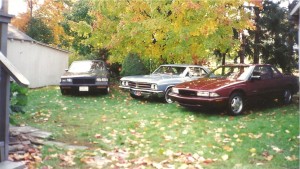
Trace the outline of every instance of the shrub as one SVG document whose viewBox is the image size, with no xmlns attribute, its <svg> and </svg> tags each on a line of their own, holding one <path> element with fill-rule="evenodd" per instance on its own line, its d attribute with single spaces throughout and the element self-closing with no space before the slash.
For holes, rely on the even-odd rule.
<svg viewBox="0 0 300 169">
<path fill-rule="evenodd" d="M 148 74 L 149 72 L 143 62 L 137 54 L 129 54 L 124 60 L 122 65 L 122 69 L 120 73 L 122 75 L 120 76 L 124 76 L 137 75 Z"/>
<path fill-rule="evenodd" d="M 11 106 L 10 104 L 11 113 L 16 112 L 20 113 L 18 112 L 24 113 L 23 107 L 24 108 L 27 104 L 27 99 L 28 89 L 17 84 L 18 83 L 12 82 L 10 86 L 11 94 L 10 100 Z"/>
</svg>

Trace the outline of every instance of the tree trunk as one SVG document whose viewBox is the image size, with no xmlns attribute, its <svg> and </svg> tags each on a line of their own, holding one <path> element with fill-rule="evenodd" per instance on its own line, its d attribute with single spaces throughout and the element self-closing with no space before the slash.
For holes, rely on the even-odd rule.
<svg viewBox="0 0 300 169">
<path fill-rule="evenodd" d="M 243 64 L 244 64 L 245 52 L 245 35 L 242 33 L 241 37 L 242 36 L 241 38 L 242 44 L 241 44 L 239 53 L 240 59 L 240 63 Z"/>
<path fill-rule="evenodd" d="M 225 60 L 226 53 L 222 53 L 221 56 L 222 54 L 222 65 L 225 65 L 226 61 L 225 63 L 226 59 Z"/>
<path fill-rule="evenodd" d="M 255 16 L 256 29 L 255 33 L 254 48 L 254 54 L 253 58 L 254 56 L 253 60 L 254 64 L 258 64 L 259 62 L 259 41 L 260 31 L 260 27 L 258 23 L 258 22 L 260 19 L 260 11 L 258 7 L 256 7 L 254 8 L 255 14 L 256 18 Z"/>
</svg>

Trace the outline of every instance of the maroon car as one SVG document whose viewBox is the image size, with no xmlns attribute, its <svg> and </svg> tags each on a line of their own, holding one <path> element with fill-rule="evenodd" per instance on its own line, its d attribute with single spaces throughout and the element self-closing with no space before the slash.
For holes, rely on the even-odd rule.
<svg viewBox="0 0 300 169">
<path fill-rule="evenodd" d="M 177 102 L 181 105 L 187 107 L 220 107 L 227 108 L 228 112 L 233 115 L 238 115 L 243 112 L 245 105 L 245 100 L 260 99 L 272 99 L 276 98 L 285 104 L 289 104 L 292 99 L 292 95 L 298 92 L 299 88 L 299 78 L 291 75 L 284 75 L 278 71 L 275 67 L 266 64 L 248 65 L 245 64 L 241 65 L 232 64 L 234 65 L 227 65 L 219 67 L 207 75 L 207 77 L 192 81 L 179 84 L 173 87 L 172 91 L 169 95 L 172 100 Z"/>
</svg>

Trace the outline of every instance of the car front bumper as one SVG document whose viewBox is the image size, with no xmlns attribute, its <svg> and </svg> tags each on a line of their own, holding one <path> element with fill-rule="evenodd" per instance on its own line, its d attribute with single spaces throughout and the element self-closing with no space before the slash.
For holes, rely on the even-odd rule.
<svg viewBox="0 0 300 169">
<path fill-rule="evenodd" d="M 67 84 L 61 83 L 60 85 L 60 89 L 63 90 L 67 90 L 83 92 L 93 91 L 97 91 L 101 90 L 106 89 L 109 87 L 109 83 L 107 82 L 101 82 L 103 83 L 91 84 Z"/>
<path fill-rule="evenodd" d="M 187 107 L 197 107 L 214 108 L 214 107 L 218 108 L 226 106 L 228 99 L 227 97 L 222 97 L 210 98 L 194 96 L 183 96 L 178 94 L 172 93 L 169 94 L 169 95 L 172 100 L 179 103 L 181 105 Z"/>
<path fill-rule="evenodd" d="M 127 87 L 122 86 L 118 86 L 122 89 L 125 89 L 130 91 L 130 93 L 136 96 L 146 97 L 150 97 L 154 96 L 159 97 L 163 97 L 164 91 L 156 90 L 155 90 L 139 89 Z"/>
</svg>

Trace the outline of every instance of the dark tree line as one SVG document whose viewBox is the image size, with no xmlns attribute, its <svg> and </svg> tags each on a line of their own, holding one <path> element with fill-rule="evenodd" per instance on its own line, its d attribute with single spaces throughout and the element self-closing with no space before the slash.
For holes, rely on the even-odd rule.
<svg viewBox="0 0 300 169">
<path fill-rule="evenodd" d="M 298 57 L 299 57 L 297 52 L 293 50 L 293 46 L 297 43 L 297 29 L 295 24 L 290 19 L 289 14 L 293 7 L 297 4 L 298 0 L 294 1 L 290 4 L 288 8 L 280 7 L 280 2 L 275 4 L 272 0 L 268 0 L 263 2 L 263 9 L 254 8 L 254 12 L 256 15 L 255 19 L 257 26 L 256 25 L 257 30 L 249 31 L 249 37 L 246 37 L 245 54 L 246 56 L 251 58 L 253 55 L 253 62 L 258 63 L 260 59 L 264 63 L 269 63 L 281 68 L 283 72 L 287 73 L 291 73 L 297 64 Z"/>
</svg>

